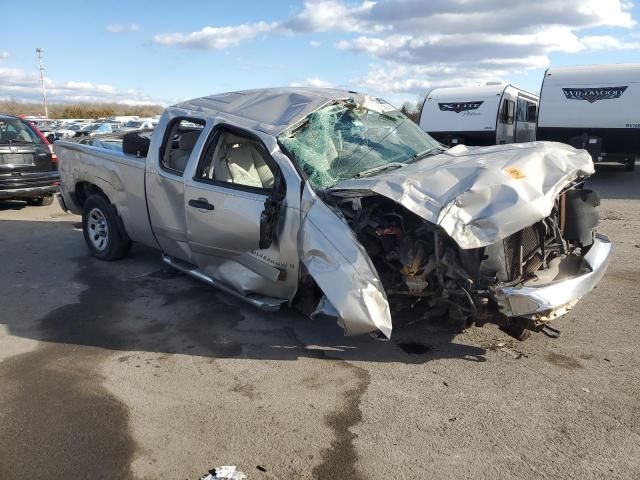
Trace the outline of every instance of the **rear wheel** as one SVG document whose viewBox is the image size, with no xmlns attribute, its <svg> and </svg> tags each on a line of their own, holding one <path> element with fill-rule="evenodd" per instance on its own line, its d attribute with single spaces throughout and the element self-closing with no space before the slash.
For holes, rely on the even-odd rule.
<svg viewBox="0 0 640 480">
<path fill-rule="evenodd" d="M 27 204 L 31 206 L 48 206 L 52 204 L 53 202 L 53 195 L 44 195 L 46 196 L 35 198 L 28 198 L 27 200 Z"/>
<path fill-rule="evenodd" d="M 92 195 L 85 202 L 83 207 L 82 224 L 84 237 L 87 245 L 92 255 L 104 261 L 112 261 L 117 260 L 125 256 L 128 252 L 131 246 L 131 241 L 127 239 L 119 227 L 115 211 L 107 199 L 101 195 Z"/>
</svg>

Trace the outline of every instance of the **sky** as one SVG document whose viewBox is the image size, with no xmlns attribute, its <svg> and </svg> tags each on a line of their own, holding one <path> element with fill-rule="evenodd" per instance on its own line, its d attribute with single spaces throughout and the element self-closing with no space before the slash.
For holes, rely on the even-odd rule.
<svg viewBox="0 0 640 480">
<path fill-rule="evenodd" d="M 640 7 L 627 0 L 311 0 L 270 0 L 96 1 L 86 0 L 28 1 L 29 15 L 25 16 L 26 3 L 0 0 L 0 99 L 40 101 L 41 93 L 36 48 L 43 48 L 47 91 L 50 103 L 100 101 L 134 104 L 160 103 L 166 105 L 201 96 L 228 91 L 277 86 L 331 86 L 373 94 L 399 106 L 405 101 L 415 102 L 431 88 L 442 86 L 479 85 L 489 81 L 504 81 L 537 93 L 546 67 L 604 63 L 640 63 Z"/>
</svg>

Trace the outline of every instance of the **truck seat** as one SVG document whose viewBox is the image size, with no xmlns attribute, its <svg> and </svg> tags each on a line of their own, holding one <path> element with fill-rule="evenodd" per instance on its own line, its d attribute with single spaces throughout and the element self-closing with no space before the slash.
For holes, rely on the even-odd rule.
<svg viewBox="0 0 640 480">
<path fill-rule="evenodd" d="M 178 148 L 171 151 L 169 157 L 169 167 L 174 170 L 183 172 L 189 159 L 191 153 L 201 133 L 200 131 L 190 131 L 182 134 L 178 139 L 179 144 Z"/>
<path fill-rule="evenodd" d="M 214 174 L 216 180 L 260 188 L 272 188 L 274 179 L 271 170 L 264 160 L 262 156 L 251 143 L 237 143 L 237 137 L 230 136 L 225 141 L 224 147 L 218 154 L 214 163 Z"/>
</svg>

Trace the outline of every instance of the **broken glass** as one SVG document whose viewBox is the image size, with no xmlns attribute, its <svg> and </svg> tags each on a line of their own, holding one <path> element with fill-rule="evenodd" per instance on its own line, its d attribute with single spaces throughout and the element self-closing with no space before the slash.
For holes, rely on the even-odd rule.
<svg viewBox="0 0 640 480">
<path fill-rule="evenodd" d="M 359 176 L 364 172 L 383 172 L 387 164 L 406 164 L 421 156 L 425 152 L 438 153 L 440 145 L 403 114 L 389 105 L 376 99 L 368 98 L 364 104 L 358 105 L 352 101 L 342 101 L 323 108 L 309 115 L 302 125 L 286 131 L 277 138 L 306 174 L 309 181 L 315 190 L 322 191 L 334 185 L 340 181 Z"/>
</svg>

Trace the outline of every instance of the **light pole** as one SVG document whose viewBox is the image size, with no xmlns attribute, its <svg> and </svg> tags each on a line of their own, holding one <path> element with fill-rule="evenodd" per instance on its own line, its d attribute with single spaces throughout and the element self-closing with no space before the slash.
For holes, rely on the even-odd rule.
<svg viewBox="0 0 640 480">
<path fill-rule="evenodd" d="M 44 70 L 45 70 L 43 65 L 42 58 L 44 51 L 42 48 L 36 48 L 36 52 L 38 56 L 40 75 L 44 107 L 45 117 L 48 118 L 48 108 L 47 101 L 45 84 L 44 77 Z"/>
</svg>

